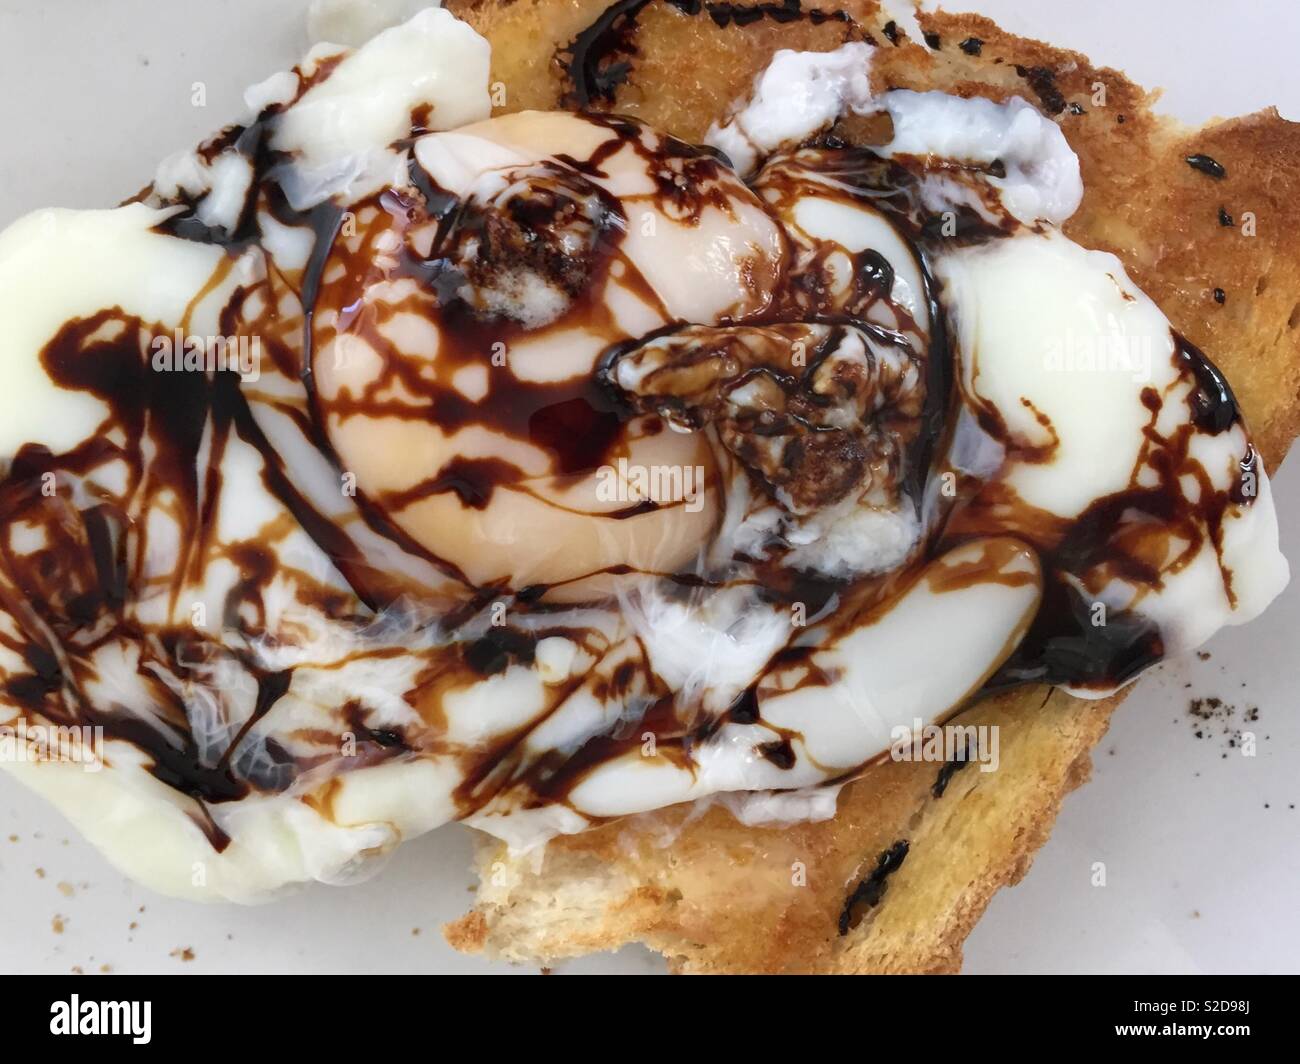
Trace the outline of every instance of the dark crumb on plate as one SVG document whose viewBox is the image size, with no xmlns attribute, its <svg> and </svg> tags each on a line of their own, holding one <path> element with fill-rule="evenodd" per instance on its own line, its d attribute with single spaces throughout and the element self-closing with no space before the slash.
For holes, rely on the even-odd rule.
<svg viewBox="0 0 1300 1064">
<path fill-rule="evenodd" d="M 1242 708 L 1214 696 L 1189 699 L 1187 710 L 1187 715 L 1191 718 L 1194 737 L 1198 739 L 1211 739 L 1218 737 L 1226 741 L 1225 751 L 1221 756 L 1227 759 L 1227 751 L 1241 748 L 1245 736 L 1242 726 L 1257 723 L 1260 719 L 1259 706 L 1249 705 Z"/>
</svg>

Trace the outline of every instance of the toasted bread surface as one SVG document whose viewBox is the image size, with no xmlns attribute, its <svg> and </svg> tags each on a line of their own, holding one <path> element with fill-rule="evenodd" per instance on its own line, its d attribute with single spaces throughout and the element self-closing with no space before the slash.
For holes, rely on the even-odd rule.
<svg viewBox="0 0 1300 1064">
<path fill-rule="evenodd" d="M 632 114 L 686 140 L 697 141 L 780 48 L 828 50 L 851 38 L 877 43 L 874 86 L 936 89 L 996 99 L 1020 94 L 1057 118 L 1081 160 L 1087 196 L 1066 232 L 1081 244 L 1115 253 L 1181 332 L 1210 355 L 1230 379 L 1270 469 L 1281 460 L 1300 429 L 1300 251 L 1290 235 L 1300 230 L 1300 127 L 1269 111 L 1192 130 L 1154 113 L 1155 98 L 1115 70 L 1094 67 L 1084 56 L 1005 33 L 984 17 L 938 13 L 920 16 L 930 42 L 909 41 L 872 0 L 815 4 L 821 15 L 788 22 L 712 17 L 733 7 L 661 1 L 625 6 L 614 62 L 623 63 L 606 95 L 577 101 L 567 68 L 574 39 L 608 10 L 604 0 L 449 0 L 448 6 L 493 43 L 493 78 L 505 87 L 505 110 L 586 106 Z M 640 941 L 661 952 L 681 972 L 950 972 L 960 968 L 962 943 L 998 888 L 1017 882 L 1048 835 L 1065 795 L 1089 776 L 1090 754 L 1123 696 L 1090 702 L 1044 688 L 1029 688 L 985 700 L 965 712 L 960 723 L 1000 728 L 1000 767 L 994 772 L 917 762 L 880 762 L 843 790 L 834 819 L 776 827 L 743 827 L 725 808 L 672 808 L 555 840 L 541 854 L 515 855 L 484 837 L 478 855 L 481 884 L 475 909 L 445 929 L 455 947 L 540 963 Z M 1186 163 L 1192 155 L 1210 155 L 1227 171 L 1218 179 Z"/>
</svg>

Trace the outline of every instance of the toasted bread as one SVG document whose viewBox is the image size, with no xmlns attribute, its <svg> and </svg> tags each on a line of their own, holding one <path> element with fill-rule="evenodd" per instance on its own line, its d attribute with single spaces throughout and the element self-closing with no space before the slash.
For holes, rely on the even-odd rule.
<svg viewBox="0 0 1300 1064">
<path fill-rule="evenodd" d="M 1300 429 L 1300 254 L 1289 235 L 1300 229 L 1300 128 L 1271 111 L 1191 130 L 1153 112 L 1154 97 L 1114 70 L 1094 67 L 1084 56 L 1007 34 L 983 17 L 941 14 L 919 16 L 929 43 L 908 39 L 873 0 L 807 4 L 793 21 L 744 18 L 743 6 L 655 1 L 620 6 L 617 48 L 602 60 L 601 93 L 576 93 L 565 66 L 573 40 L 606 11 L 606 0 L 449 0 L 448 6 L 493 43 L 493 79 L 505 87 L 506 110 L 585 106 L 628 113 L 696 142 L 779 48 L 830 50 L 849 38 L 879 44 L 873 75 L 874 86 L 937 89 L 998 99 L 1021 94 L 1057 118 L 1082 162 L 1087 198 L 1066 232 L 1081 244 L 1113 252 L 1188 338 L 1210 354 L 1230 379 L 1270 468 L 1280 461 Z M 552 841 L 543 854 L 514 855 L 485 837 L 477 857 L 481 884 L 474 910 L 445 929 L 456 948 L 540 963 L 640 941 L 663 953 L 680 972 L 947 972 L 959 969 L 963 941 L 999 887 L 1018 882 L 1049 833 L 1064 796 L 1089 777 L 1090 754 L 1123 696 L 1088 702 L 1045 688 L 1029 688 L 985 700 L 966 711 L 962 723 L 1000 726 L 1001 767 L 993 773 L 922 763 L 880 762 L 843 790 L 834 819 L 776 827 L 743 827 L 725 808 L 673 808 Z M 1190 155 L 1211 155 L 1227 172 L 1220 179 L 1188 164 Z"/>
</svg>

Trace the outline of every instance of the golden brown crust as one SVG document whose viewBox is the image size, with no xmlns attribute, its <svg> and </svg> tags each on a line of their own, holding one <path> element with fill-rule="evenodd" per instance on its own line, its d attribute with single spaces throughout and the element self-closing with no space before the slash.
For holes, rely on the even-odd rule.
<svg viewBox="0 0 1300 1064">
<path fill-rule="evenodd" d="M 457 949 L 489 951 L 514 960 L 543 961 L 644 941 L 684 972 L 949 972 L 960 968 L 962 943 L 998 888 L 1019 881 L 1049 832 L 1065 795 L 1089 775 L 1089 752 L 1104 733 L 1120 697 L 1090 703 L 1039 688 L 989 699 L 964 714 L 962 723 L 999 726 L 1001 768 L 987 775 L 973 765 L 955 773 L 938 797 L 935 764 L 883 762 L 843 791 L 834 820 L 775 828 L 743 828 L 721 807 L 699 815 L 678 807 L 552 842 L 542 859 L 514 858 L 489 839 L 479 849 L 480 890 L 476 909 L 446 929 Z M 1154 98 L 1115 70 L 1094 68 L 1084 56 L 1009 35 L 982 17 L 940 14 L 922 16 L 922 25 L 943 42 L 939 52 L 913 41 L 885 46 L 874 2 L 851 5 L 859 30 L 883 45 L 873 75 L 878 84 L 1000 97 L 1014 93 L 1066 108 L 1059 121 L 1082 160 L 1087 196 L 1067 232 L 1080 243 L 1115 252 L 1186 336 L 1207 351 L 1232 381 L 1269 465 L 1276 465 L 1300 430 L 1300 252 L 1286 235 L 1300 230 L 1300 128 L 1270 111 L 1192 131 L 1152 113 Z M 850 29 L 840 22 L 722 28 L 655 1 L 642 13 L 630 79 L 612 105 L 696 141 L 779 47 L 833 49 Z M 507 86 L 508 109 L 556 106 L 566 89 L 552 54 L 604 8 L 604 0 L 516 0 L 508 6 L 452 1 L 449 6 L 485 33 L 494 45 L 494 76 Z M 857 926 L 841 937 L 838 924 L 848 895 L 900 839 L 909 842 L 906 858 Z M 1192 153 L 1213 155 L 1228 173 L 1218 181 L 1184 162 Z M 983 41 L 978 57 L 959 47 L 969 37 Z M 1220 207 L 1235 224 L 1221 225 Z"/>
</svg>

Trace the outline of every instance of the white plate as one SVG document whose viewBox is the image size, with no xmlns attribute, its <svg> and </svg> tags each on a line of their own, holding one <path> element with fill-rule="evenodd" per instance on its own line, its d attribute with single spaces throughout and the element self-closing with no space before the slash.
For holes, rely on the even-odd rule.
<svg viewBox="0 0 1300 1064">
<path fill-rule="evenodd" d="M 1294 691 L 1299 674 L 1300 588 L 1298 583 L 1255 626 L 1226 633 L 1209 647 L 1210 660 L 1167 665 L 1139 685 L 1098 750 L 1093 782 L 1068 800 L 1055 832 L 1022 885 L 1000 893 L 967 944 L 967 971 L 1295 971 L 1300 963 L 1300 778 L 1300 721 Z M 357 888 L 315 888 L 259 908 L 206 907 L 162 899 L 123 880 L 46 805 L 0 775 L 0 971 L 174 972 L 469 972 L 518 970 L 457 954 L 443 943 L 437 927 L 463 912 L 470 901 L 469 837 L 457 826 L 403 846 L 383 874 Z M 242 88 L 295 61 L 305 44 L 301 0 L 5 0 L 0 10 L 0 225 L 37 206 L 106 207 L 138 190 L 164 155 L 191 144 L 239 114 Z M 1087 3 L 970 0 L 1010 30 L 1067 44 L 1150 85 L 1166 85 L 1165 109 L 1192 122 L 1275 104 L 1300 120 L 1299 6 L 1288 0 L 1258 0 L 1226 9 L 1220 0 L 1091 0 Z M 1260 707 L 1258 757 L 1243 757 L 1220 736 L 1196 740 L 1186 706 L 1192 695 L 1216 695 L 1241 708 Z M 1277 480 L 1285 549 L 1300 562 L 1300 462 L 1292 462 Z M 641 949 L 564 965 L 567 972 L 661 971 L 662 963 Z M 1106 864 L 1106 887 L 1092 886 L 1097 861 Z M 199 82 L 206 88 L 207 107 L 191 106 Z"/>
</svg>

